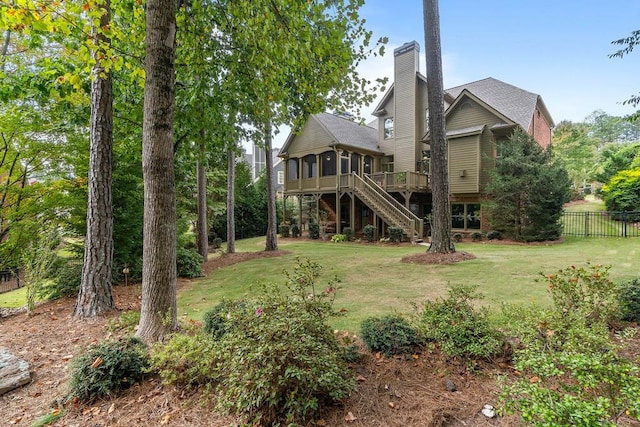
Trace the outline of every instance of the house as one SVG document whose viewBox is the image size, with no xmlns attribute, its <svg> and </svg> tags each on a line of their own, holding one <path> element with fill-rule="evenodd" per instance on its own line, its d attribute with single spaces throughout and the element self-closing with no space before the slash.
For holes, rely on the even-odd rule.
<svg viewBox="0 0 640 427">
<path fill-rule="evenodd" d="M 382 234 L 388 226 L 401 227 L 410 238 L 421 238 L 426 232 L 423 219 L 431 213 L 432 200 L 429 185 L 430 154 L 428 120 L 427 78 L 419 72 L 419 44 L 414 41 L 403 45 L 394 51 L 394 81 L 374 110 L 375 121 L 368 125 L 356 123 L 347 116 L 324 113 L 311 116 L 298 134 L 290 134 L 279 154 L 285 164 L 285 197 L 293 196 L 314 201 L 318 210 L 325 210 L 329 223 L 335 223 L 336 233 L 349 226 L 356 232 L 368 224 L 374 224 Z M 554 122 L 540 96 L 493 78 L 487 78 L 445 90 L 444 96 L 446 125 L 449 154 L 448 159 L 452 228 L 457 231 L 470 231 L 482 229 L 482 210 L 483 188 L 487 183 L 496 157 L 500 155 L 500 142 L 506 139 L 518 128 L 533 136 L 542 147 L 549 146 Z"/>
</svg>

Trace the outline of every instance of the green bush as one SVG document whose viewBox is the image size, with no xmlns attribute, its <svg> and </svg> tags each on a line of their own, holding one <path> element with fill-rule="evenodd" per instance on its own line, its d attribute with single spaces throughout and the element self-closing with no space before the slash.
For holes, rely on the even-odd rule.
<svg viewBox="0 0 640 427">
<path fill-rule="evenodd" d="M 137 325 L 139 324 L 140 318 L 140 311 L 136 310 L 130 310 L 124 312 L 117 318 L 113 318 L 108 321 L 106 325 L 107 331 L 112 332 L 125 332 L 131 334 L 133 334 Z"/>
<path fill-rule="evenodd" d="M 43 299 L 54 300 L 63 297 L 77 295 L 80 285 L 82 277 L 82 271 L 83 265 L 81 259 L 56 256 L 56 257 L 50 270 L 47 274 L 47 279 L 38 291 L 38 297 Z"/>
<path fill-rule="evenodd" d="M 490 325 L 486 309 L 475 309 L 472 302 L 483 297 L 476 292 L 476 287 L 461 285 L 456 285 L 449 289 L 447 298 L 426 302 L 418 318 L 420 333 L 428 340 L 437 342 L 442 352 L 451 357 L 460 357 L 466 360 L 476 358 L 488 359 L 499 354 L 502 350 L 504 339 L 502 335 Z"/>
<path fill-rule="evenodd" d="M 617 346 L 612 340 L 607 324 L 617 312 L 616 305 L 617 290 L 608 280 L 608 268 L 589 265 L 585 267 L 571 267 L 561 270 L 557 274 L 543 275 L 554 305 L 548 310 L 514 310 L 509 317 L 510 333 L 515 335 L 521 343 L 514 351 L 515 368 L 521 373 L 519 378 L 503 385 L 502 400 L 507 412 L 517 412 L 526 424 L 541 425 L 616 425 L 623 414 L 640 421 L 640 368 L 619 355 Z M 631 329 L 618 334 L 621 339 L 631 336 L 636 330 Z"/>
<path fill-rule="evenodd" d="M 343 234 L 334 234 L 331 239 L 332 242 L 334 243 L 338 243 L 346 241 L 346 236 Z"/>
<path fill-rule="evenodd" d="M 280 224 L 280 233 L 281 237 L 285 238 L 290 236 L 290 225 L 288 224 Z"/>
<path fill-rule="evenodd" d="M 373 242 L 375 240 L 376 228 L 376 227 L 370 224 L 364 225 L 363 232 L 366 238 L 369 243 Z"/>
<path fill-rule="evenodd" d="M 614 211 L 633 211 L 640 210 L 640 167 L 635 169 L 623 170 L 619 172 L 611 178 L 609 182 L 602 187 L 601 191 L 607 210 Z"/>
<path fill-rule="evenodd" d="M 214 237 L 216 238 L 212 239 L 211 244 L 212 249 L 220 249 L 222 246 L 222 242 L 223 242 L 222 238 L 218 237 Z"/>
<path fill-rule="evenodd" d="M 483 236 L 482 232 L 476 231 L 475 231 L 471 233 L 472 242 L 473 241 L 482 241 L 483 237 Z"/>
<path fill-rule="evenodd" d="M 336 290 L 334 280 L 321 287 L 318 281 L 321 267 L 311 261 L 299 262 L 291 274 L 286 272 L 287 280 L 285 286 L 270 285 L 265 287 L 264 292 L 231 313 L 231 327 L 215 346 L 215 352 L 219 358 L 218 364 L 220 381 L 216 391 L 219 398 L 218 409 L 226 410 L 237 415 L 250 424 L 277 425 L 281 422 L 291 425 L 304 421 L 326 405 L 344 399 L 354 387 L 343 357 L 343 351 L 335 335 L 328 324 L 328 319 L 337 314 L 331 307 Z"/>
<path fill-rule="evenodd" d="M 499 231 L 494 230 L 487 233 L 487 239 L 490 240 L 502 240 L 502 233 Z"/>
<path fill-rule="evenodd" d="M 462 233 L 458 232 L 457 232 L 452 235 L 453 240 L 457 243 L 462 242 L 463 238 L 464 237 Z"/>
<path fill-rule="evenodd" d="M 103 341 L 89 347 L 84 353 L 73 359 L 70 365 L 71 373 L 69 397 L 74 397 L 83 402 L 90 402 L 103 397 L 112 395 L 129 387 L 143 378 L 144 374 L 150 365 L 147 350 L 143 343 L 135 338 L 127 338 L 114 341 Z"/>
<path fill-rule="evenodd" d="M 320 233 L 320 229 L 318 224 L 316 223 L 310 223 L 309 226 L 309 237 L 312 239 L 319 239 Z"/>
<path fill-rule="evenodd" d="M 218 340 L 228 331 L 229 327 L 228 323 L 231 316 L 231 312 L 240 308 L 246 304 L 244 302 L 240 301 L 223 300 L 213 308 L 205 313 L 203 317 L 203 326 L 204 332 L 212 336 L 216 340 Z"/>
<path fill-rule="evenodd" d="M 640 324 L 640 279 L 636 278 L 623 285 L 620 290 L 619 297 L 619 302 L 621 306 L 622 314 L 622 320 L 633 322 Z"/>
<path fill-rule="evenodd" d="M 190 249 L 178 248 L 177 253 L 177 273 L 179 277 L 193 278 L 203 276 L 202 263 L 202 256 L 195 250 Z"/>
<path fill-rule="evenodd" d="M 291 233 L 292 237 L 296 238 L 300 236 L 300 228 L 297 226 L 299 225 L 294 224 L 291 228 Z"/>
<path fill-rule="evenodd" d="M 361 325 L 361 337 L 366 346 L 373 352 L 381 352 L 386 356 L 398 354 L 406 354 L 414 352 L 422 343 L 416 330 L 411 326 L 407 320 L 398 315 L 386 315 L 380 318 L 378 317 L 370 317 L 364 320 Z"/>
<path fill-rule="evenodd" d="M 353 229 L 350 227 L 345 227 L 343 230 L 343 234 L 345 235 L 346 241 L 352 241 L 354 237 Z"/>
<path fill-rule="evenodd" d="M 394 243 L 398 243 L 402 242 L 403 238 L 403 232 L 402 228 L 396 227 L 389 227 L 388 229 L 388 233 L 390 241 Z"/>
</svg>

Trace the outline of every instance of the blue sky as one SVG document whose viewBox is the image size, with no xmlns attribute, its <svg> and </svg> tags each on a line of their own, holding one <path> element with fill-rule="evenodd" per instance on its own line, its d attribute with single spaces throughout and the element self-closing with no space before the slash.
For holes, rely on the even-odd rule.
<svg viewBox="0 0 640 427">
<path fill-rule="evenodd" d="M 602 110 L 611 115 L 622 116 L 633 113 L 635 109 L 620 103 L 640 91 L 640 47 L 622 59 L 611 59 L 607 56 L 619 49 L 611 41 L 628 36 L 632 31 L 640 29 L 640 0 L 439 0 L 444 88 L 451 87 L 489 77 L 493 77 L 534 93 L 541 95 L 555 122 L 566 120 L 580 122 L 596 110 Z M 392 81 L 393 65 L 393 50 L 406 42 L 416 40 L 421 46 L 421 72 L 426 75 L 422 0 L 366 0 L 360 14 L 366 19 L 366 27 L 374 32 L 374 40 L 385 35 L 389 40 L 384 57 L 369 58 L 359 69 L 361 74 L 369 79 L 386 76 Z M 289 133 L 289 128 L 281 127 L 281 133 L 274 138 L 274 147 L 281 146 Z M 375 103 L 362 109 L 366 121 L 370 120 Z"/>
</svg>

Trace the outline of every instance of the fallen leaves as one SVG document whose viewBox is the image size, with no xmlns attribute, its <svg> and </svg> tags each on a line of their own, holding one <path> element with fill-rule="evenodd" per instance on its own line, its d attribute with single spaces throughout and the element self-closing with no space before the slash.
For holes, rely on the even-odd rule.
<svg viewBox="0 0 640 427">
<path fill-rule="evenodd" d="M 348 412 L 345 416 L 344 418 L 346 422 L 353 422 L 357 420 L 357 418 L 352 412 Z"/>
</svg>

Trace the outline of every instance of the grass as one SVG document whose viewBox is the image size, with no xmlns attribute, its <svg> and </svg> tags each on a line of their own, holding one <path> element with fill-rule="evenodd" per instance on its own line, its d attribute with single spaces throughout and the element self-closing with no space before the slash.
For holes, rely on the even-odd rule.
<svg viewBox="0 0 640 427">
<path fill-rule="evenodd" d="M 473 253 L 477 259 L 451 265 L 413 265 L 399 262 L 403 256 L 427 250 L 422 246 L 369 245 L 346 243 L 335 244 L 303 239 L 296 242 L 279 243 L 279 248 L 293 253 L 279 258 L 257 259 L 218 270 L 209 276 L 198 280 L 193 286 L 181 292 L 178 298 L 179 315 L 198 320 L 224 297 L 238 298 L 257 292 L 259 283 L 284 283 L 282 271 L 295 265 L 295 257 L 308 258 L 324 266 L 322 279 L 327 280 L 335 274 L 342 282 L 336 300 L 336 308 L 345 310 L 345 316 L 334 320 L 334 328 L 358 332 L 360 324 L 366 317 L 394 312 L 411 313 L 413 303 L 445 296 L 449 284 L 468 284 L 477 285 L 492 313 L 497 314 L 503 302 L 545 304 L 549 302 L 545 284 L 537 282 L 540 273 L 548 274 L 571 265 L 582 265 L 588 261 L 594 264 L 612 265 L 611 278 L 618 283 L 637 277 L 636 260 L 638 256 L 637 239 L 591 239 L 569 238 L 563 243 L 548 245 L 506 245 L 483 242 L 457 244 L 456 249 Z M 238 241 L 236 251 L 258 251 L 264 248 L 264 238 Z"/>
<path fill-rule="evenodd" d="M 7 308 L 14 308 L 21 307 L 25 306 L 27 302 L 26 295 L 26 287 L 24 287 L 8 292 L 0 293 L 0 307 Z"/>
</svg>

